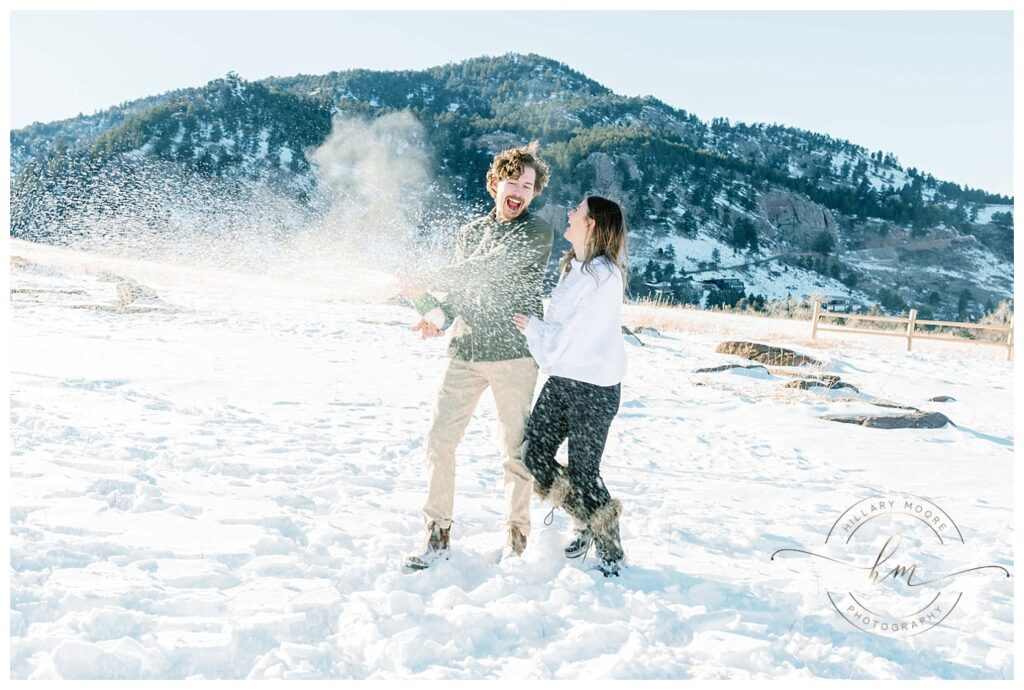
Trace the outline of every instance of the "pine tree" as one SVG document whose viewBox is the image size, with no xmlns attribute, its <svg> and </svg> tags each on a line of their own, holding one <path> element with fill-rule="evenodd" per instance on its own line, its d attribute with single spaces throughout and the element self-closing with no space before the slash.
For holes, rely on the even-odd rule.
<svg viewBox="0 0 1024 690">
<path fill-rule="evenodd" d="M 972 294 L 970 290 L 966 288 L 964 288 L 959 295 L 957 308 L 958 318 L 962 320 L 967 316 L 969 305 L 972 299 Z"/>
<path fill-rule="evenodd" d="M 833 251 L 835 243 L 831 233 L 822 230 L 815 238 L 810 249 L 825 255 L 829 254 Z"/>
</svg>

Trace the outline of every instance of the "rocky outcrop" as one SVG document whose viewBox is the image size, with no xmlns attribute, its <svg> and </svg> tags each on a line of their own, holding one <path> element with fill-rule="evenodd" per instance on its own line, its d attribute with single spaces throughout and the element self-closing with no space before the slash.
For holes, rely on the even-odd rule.
<svg viewBox="0 0 1024 690">
<path fill-rule="evenodd" d="M 880 407 L 897 409 L 908 410 L 915 412 L 919 412 L 918 408 L 911 406 L 883 399 L 877 398 L 871 401 L 871 404 Z"/>
<path fill-rule="evenodd" d="M 722 354 L 732 354 L 768 365 L 781 366 L 821 366 L 821 362 L 812 358 L 781 347 L 776 347 L 745 341 L 726 341 L 719 344 L 715 351 Z"/>
<path fill-rule="evenodd" d="M 501 130 L 497 130 L 480 136 L 475 139 L 478 146 L 486 150 L 492 156 L 504 150 L 515 147 L 522 146 L 524 143 L 522 136 L 509 132 Z"/>
<path fill-rule="evenodd" d="M 830 211 L 802 196 L 789 192 L 776 190 L 762 194 L 759 198 L 760 208 L 765 218 L 775 230 L 776 237 L 772 238 L 810 249 L 822 231 L 830 234 L 837 247 L 838 243 L 836 223 Z"/>
<path fill-rule="evenodd" d="M 930 429 L 941 428 L 948 424 L 956 425 L 943 414 L 934 412 L 918 412 L 910 414 L 893 416 L 874 416 L 858 415 L 854 416 L 834 415 L 826 415 L 823 419 L 837 422 L 855 424 L 871 428 L 888 429 Z"/>
<path fill-rule="evenodd" d="M 133 281 L 120 282 L 117 286 L 117 294 L 121 306 L 126 307 L 135 303 L 156 304 L 161 303 L 158 294 L 151 288 L 137 283 Z"/>
<path fill-rule="evenodd" d="M 774 376 L 794 379 L 783 384 L 785 388 L 797 390 L 811 390 L 817 388 L 832 390 L 848 390 L 862 401 L 879 407 L 897 409 L 911 413 L 901 416 L 826 416 L 825 419 L 877 428 L 935 428 L 951 422 L 941 414 L 922 412 L 915 407 L 860 393 L 858 386 L 842 381 L 838 375 L 826 373 L 811 373 L 805 370 L 789 370 L 759 365 L 727 364 L 697 369 L 694 373 L 713 373 L 736 369 L 747 370 L 762 370 Z M 789 350 L 741 341 L 728 341 L 720 344 L 716 350 L 721 353 L 734 354 L 757 360 L 767 360 L 767 363 L 788 366 L 810 363 L 819 364 L 814 360 Z M 704 385 L 701 381 L 694 385 Z"/>
<path fill-rule="evenodd" d="M 564 227 L 565 213 L 587 194 L 596 193 L 618 202 L 627 210 L 636 207 L 639 199 L 638 194 L 635 190 L 636 182 L 643 179 L 643 175 L 633 156 L 625 153 L 613 154 L 598 151 L 589 154 L 576 165 L 570 178 L 563 183 L 562 191 L 567 197 L 567 207 L 556 204 L 558 213 L 555 227 Z M 556 239 L 561 235 L 557 232 Z"/>
<path fill-rule="evenodd" d="M 831 377 L 831 380 L 809 379 L 799 379 L 786 383 L 784 387 L 805 390 L 818 387 L 823 387 L 829 389 L 850 389 L 854 392 L 860 392 L 854 385 L 839 380 L 838 377 Z"/>
<path fill-rule="evenodd" d="M 622 326 L 621 331 L 624 337 L 625 341 L 631 344 L 638 346 L 644 346 L 644 343 L 626 326 Z"/>
<path fill-rule="evenodd" d="M 10 288 L 10 294 L 21 294 L 30 295 L 53 294 L 82 295 L 87 294 L 85 290 L 77 289 L 64 289 L 42 288 Z"/>
<path fill-rule="evenodd" d="M 760 369 L 768 372 L 769 370 L 765 367 L 761 365 L 748 365 L 728 364 L 719 366 L 699 369 L 695 370 L 695 373 L 712 373 L 734 369 Z"/>
</svg>

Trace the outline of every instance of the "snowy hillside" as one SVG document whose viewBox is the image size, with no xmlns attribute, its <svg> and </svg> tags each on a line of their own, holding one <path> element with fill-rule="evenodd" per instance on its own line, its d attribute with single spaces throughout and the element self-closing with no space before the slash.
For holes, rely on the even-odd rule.
<svg viewBox="0 0 1024 690">
<path fill-rule="evenodd" d="M 572 532 L 563 512 L 545 527 L 546 507 L 533 501 L 533 534 L 522 560 L 499 563 L 504 511 L 494 403 L 486 394 L 460 446 L 452 559 L 422 573 L 402 573 L 401 558 L 422 543 L 421 506 L 426 493 L 424 435 L 444 363 L 445 344 L 409 333 L 413 312 L 386 304 L 388 277 L 368 274 L 355 281 L 365 293 L 344 292 L 342 282 L 223 272 L 112 258 L 12 240 L 11 297 L 11 677 L 16 678 L 796 678 L 1013 678 L 1013 581 L 985 570 L 955 579 L 961 602 L 937 627 L 917 636 L 893 639 L 855 629 L 828 603 L 826 571 L 808 558 L 770 558 L 780 548 L 820 550 L 835 518 L 860 499 L 898 491 L 927 498 L 951 515 L 965 538 L 956 562 L 1002 565 L 1014 575 L 1012 367 L 999 347 L 923 343 L 909 354 L 897 338 L 809 339 L 809 323 L 689 311 L 680 329 L 640 335 L 646 345 L 628 345 L 629 369 L 601 469 L 609 488 L 624 503 L 623 540 L 630 566 L 612 580 L 561 554 Z M 748 361 L 714 352 L 720 341 L 739 338 L 790 347 L 824 362 L 813 371 L 838 375 L 858 389 L 786 388 L 789 377 L 777 369 L 694 370 Z M 823 414 L 892 414 L 881 400 L 942 412 L 956 423 L 937 430 L 883 430 L 824 421 Z M 634 307 L 627 320 L 656 318 Z"/>
<path fill-rule="evenodd" d="M 817 272 L 769 260 L 775 250 L 763 250 L 756 254 L 743 254 L 735 251 L 725 242 L 702 233 L 693 237 L 677 237 L 666 240 L 664 244 L 671 247 L 676 257 L 680 257 L 683 266 L 692 270 L 703 262 L 711 264 L 716 250 L 722 258 L 719 270 L 694 271 L 692 279 L 734 278 L 742 281 L 747 294 L 762 295 L 768 300 L 785 300 L 790 296 L 799 299 L 812 296 L 838 295 L 847 296 L 864 304 L 871 304 L 872 297 L 862 291 L 849 288 L 840 281 Z"/>
<path fill-rule="evenodd" d="M 401 168 L 422 178 L 407 188 L 428 190 L 431 203 L 412 210 L 406 221 L 434 240 L 442 237 L 445 219 L 472 217 L 491 202 L 481 183 L 493 153 L 537 139 L 553 174 L 541 200 L 532 207 L 558 222 L 587 194 L 598 193 L 621 202 L 628 220 L 632 255 L 640 272 L 671 245 L 679 250 L 671 271 L 632 277 L 632 293 L 695 302 L 689 281 L 716 245 L 727 267 L 737 263 L 763 262 L 740 272 L 702 270 L 699 279 L 740 279 L 744 286 L 722 300 L 731 305 L 753 294 L 774 300 L 814 293 L 849 297 L 866 309 L 877 303 L 892 315 L 915 308 L 922 317 L 962 321 L 992 312 L 1013 294 L 1013 199 L 967 187 L 900 164 L 897 156 L 823 134 L 775 124 L 734 122 L 719 116 L 708 122 L 650 96 L 621 96 L 563 63 L 536 54 L 477 57 L 424 70 L 386 71 L 356 70 L 274 77 L 252 83 L 231 72 L 202 86 L 152 96 L 88 116 L 52 123 L 39 123 L 11 132 L 12 237 L 87 249 L 113 227 L 179 234 L 181 207 L 224 197 L 250 209 L 246 196 L 273 197 L 296 212 L 271 227 L 294 226 L 345 196 L 344 206 L 369 203 L 333 179 L 343 174 L 364 192 L 393 185 L 392 172 Z M 231 226 L 261 225 L 266 218 L 254 207 L 250 217 L 232 215 Z M 217 215 L 217 202 L 201 219 Z M 202 221 L 188 230 L 206 230 Z"/>
</svg>

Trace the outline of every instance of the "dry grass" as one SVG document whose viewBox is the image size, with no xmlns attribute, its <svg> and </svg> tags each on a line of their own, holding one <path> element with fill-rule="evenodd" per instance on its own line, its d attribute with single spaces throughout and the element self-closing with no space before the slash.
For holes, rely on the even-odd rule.
<svg viewBox="0 0 1024 690">
<path fill-rule="evenodd" d="M 875 339 L 868 335 L 827 332 L 819 333 L 818 341 L 810 339 L 812 308 L 794 301 L 772 303 L 766 311 L 747 309 L 702 309 L 693 305 L 670 304 L 652 299 L 643 299 L 625 304 L 622 322 L 632 330 L 642 327 L 649 327 L 661 330 L 720 335 L 724 338 L 756 334 L 762 340 L 782 340 L 817 349 L 832 349 L 842 344 L 871 342 Z M 980 343 L 1004 346 L 1007 336 L 1006 332 L 952 327 L 919 327 L 914 334 L 946 335 L 962 338 L 963 344 Z M 821 325 L 849 327 L 903 335 L 907 324 L 849 320 L 838 317 L 821 321 Z M 1004 301 L 997 309 L 980 320 L 978 324 L 1005 326 L 1010 324 L 1013 316 L 1012 306 Z M 906 345 L 902 337 L 886 337 L 885 341 L 892 341 L 897 347 Z M 933 345 L 935 341 L 915 341 L 915 350 L 920 344 Z"/>
</svg>

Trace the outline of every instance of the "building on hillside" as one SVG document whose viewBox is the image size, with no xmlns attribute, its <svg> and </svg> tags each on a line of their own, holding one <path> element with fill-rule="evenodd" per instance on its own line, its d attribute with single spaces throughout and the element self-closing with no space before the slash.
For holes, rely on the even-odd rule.
<svg viewBox="0 0 1024 690">
<path fill-rule="evenodd" d="M 662 281 L 664 282 L 650 283 L 643 283 L 651 292 L 651 296 L 655 299 L 659 300 L 673 297 L 675 289 L 672 283 L 668 281 Z"/>
<path fill-rule="evenodd" d="M 745 293 L 745 286 L 742 280 L 735 278 L 712 278 L 701 280 L 700 283 L 706 290 L 712 287 L 722 291 L 733 291 Z"/>
<path fill-rule="evenodd" d="M 837 313 L 860 313 L 866 310 L 864 306 L 852 298 L 847 296 L 826 295 L 818 297 L 822 310 Z"/>
</svg>

